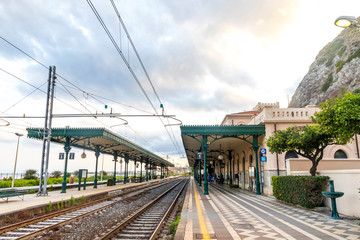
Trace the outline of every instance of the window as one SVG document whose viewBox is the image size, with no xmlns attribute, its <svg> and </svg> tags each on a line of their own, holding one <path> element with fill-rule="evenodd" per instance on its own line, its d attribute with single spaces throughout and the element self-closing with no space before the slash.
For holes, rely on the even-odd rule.
<svg viewBox="0 0 360 240">
<path fill-rule="evenodd" d="M 288 151 L 285 156 L 285 159 L 294 158 L 298 158 L 298 156 L 295 151 L 291 150 L 293 151 Z"/>
<path fill-rule="evenodd" d="M 337 150 L 334 155 L 334 158 L 337 159 L 347 159 L 347 156 L 345 152 L 341 150 Z"/>
</svg>

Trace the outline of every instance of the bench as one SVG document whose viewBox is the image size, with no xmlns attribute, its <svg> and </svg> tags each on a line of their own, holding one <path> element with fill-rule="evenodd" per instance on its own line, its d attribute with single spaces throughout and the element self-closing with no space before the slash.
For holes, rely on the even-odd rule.
<svg viewBox="0 0 360 240">
<path fill-rule="evenodd" d="M 6 202 L 8 202 L 8 198 L 11 197 L 18 197 L 23 200 L 24 200 L 24 196 L 26 192 L 25 190 L 11 189 L 7 189 L 3 190 L 0 190 L 0 198 L 5 199 L 6 199 Z"/>
</svg>

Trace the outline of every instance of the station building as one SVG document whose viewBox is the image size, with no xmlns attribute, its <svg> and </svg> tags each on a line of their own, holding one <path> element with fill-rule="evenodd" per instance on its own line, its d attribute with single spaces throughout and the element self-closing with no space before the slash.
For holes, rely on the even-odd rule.
<svg viewBox="0 0 360 240">
<path fill-rule="evenodd" d="M 282 154 L 270 153 L 265 141 L 275 130 L 283 130 L 291 126 L 298 126 L 313 125 L 311 118 L 320 109 L 312 105 L 301 108 L 281 108 L 278 103 L 259 103 L 250 111 L 227 114 L 219 126 L 203 126 L 206 130 L 189 131 L 197 126 L 182 127 L 182 132 L 184 145 L 190 165 L 204 172 L 203 166 L 197 167 L 202 161 L 196 162 L 196 151 L 203 151 L 206 145 L 207 157 L 207 171 L 210 176 L 222 177 L 225 184 L 239 185 L 240 188 L 268 195 L 272 195 L 271 177 L 278 175 L 310 175 L 311 161 L 291 151 Z M 326 175 L 335 182 L 335 191 L 345 191 L 345 196 L 337 200 L 341 213 L 360 217 L 360 207 L 354 210 L 354 205 L 360 206 L 360 164 L 358 135 L 355 135 L 351 142 L 345 145 L 331 145 L 326 147 L 323 158 L 320 162 L 317 169 L 317 175 Z M 217 127 L 237 131 L 237 126 L 241 127 L 241 134 L 233 135 L 225 133 L 221 134 L 212 130 Z M 264 129 L 262 133 L 248 133 L 246 129 L 263 125 Z M 201 142 L 198 136 L 202 134 L 207 134 L 206 138 L 207 144 L 204 140 L 201 147 L 196 142 Z M 260 173 L 257 181 L 255 172 Z M 256 190 L 256 182 L 261 189 Z"/>
</svg>

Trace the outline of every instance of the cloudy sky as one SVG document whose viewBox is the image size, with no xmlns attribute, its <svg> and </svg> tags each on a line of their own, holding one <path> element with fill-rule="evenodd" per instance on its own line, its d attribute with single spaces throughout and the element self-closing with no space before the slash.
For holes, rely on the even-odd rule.
<svg viewBox="0 0 360 240">
<path fill-rule="evenodd" d="M 58 77 L 55 93 L 54 113 L 73 113 L 116 112 L 129 115 L 154 114 L 153 104 L 157 112 L 161 114 L 160 103 L 164 105 L 165 113 L 176 116 L 184 124 L 220 124 L 225 114 L 249 110 L 259 102 L 280 102 L 281 107 L 287 107 L 288 101 L 319 51 L 342 31 L 332 23 L 340 15 L 359 15 L 360 1 L 352 0 L 337 1 L 331 0 L 197 0 L 168 1 L 152 0 L 113 0 L 136 47 L 156 92 L 152 88 L 129 42 L 110 1 L 96 0 L 92 2 L 123 55 L 122 58 L 101 26 L 87 1 L 23 0 L 11 1 L 0 1 L 0 116 L 41 116 L 45 114 L 46 88 L 48 70 L 43 66 L 56 66 Z M 184 154 L 179 126 L 162 126 L 178 123 L 172 120 L 144 117 L 126 118 L 128 125 L 122 125 L 123 120 L 102 118 L 92 119 L 53 119 L 53 127 L 106 127 L 166 159 L 183 165 L 187 160 L 180 157 Z M 0 172 L 13 172 L 17 139 L 15 132 L 26 134 L 25 127 L 43 127 L 44 119 L 10 119 L 7 127 L 5 121 L 0 121 Z M 41 142 L 21 137 L 17 171 L 22 172 L 30 168 L 40 170 Z M 70 171 L 82 168 L 95 169 L 93 152 L 85 160 L 80 158 L 81 149 L 73 149 L 77 158 L 68 165 Z M 58 153 L 63 151 L 62 146 L 52 144 L 49 170 L 63 170 L 63 161 L 58 160 Z M 105 156 L 104 170 L 113 170 L 110 156 Z M 124 62 L 123 58 L 129 63 L 146 96 Z M 33 60 L 10 44 L 14 45 L 37 60 Z"/>
</svg>

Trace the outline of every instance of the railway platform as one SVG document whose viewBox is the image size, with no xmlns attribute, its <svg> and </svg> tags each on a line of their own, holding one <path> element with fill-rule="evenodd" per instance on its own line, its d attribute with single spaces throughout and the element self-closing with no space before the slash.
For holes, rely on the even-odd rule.
<svg viewBox="0 0 360 240">
<path fill-rule="evenodd" d="M 282 203 L 271 196 L 257 195 L 251 192 L 238 189 L 230 189 L 227 185 L 209 184 L 209 195 L 203 195 L 203 189 L 191 179 L 183 205 L 181 219 L 174 240 L 191 239 L 296 239 L 360 239 L 360 220 L 345 220 L 347 219 L 336 220 L 329 218 L 330 213 L 321 213 Z"/>
<path fill-rule="evenodd" d="M 89 196 L 104 193 L 118 191 L 125 188 L 147 184 L 158 181 L 163 179 L 155 179 L 148 182 L 138 183 L 132 183 L 122 184 L 122 183 L 111 186 L 106 186 L 106 184 L 98 185 L 97 188 L 93 188 L 93 186 L 87 186 L 85 190 L 81 186 L 80 192 L 77 187 L 75 188 L 68 188 L 65 193 L 61 193 L 61 190 L 49 191 L 48 195 L 42 196 L 37 196 L 35 192 L 35 194 L 25 194 L 24 199 L 22 199 L 15 197 L 8 198 L 8 202 L 0 199 L 0 216 L 23 210 L 24 211 L 31 208 L 38 207 L 47 206 L 51 200 L 52 203 L 58 202 L 62 200 L 67 201 L 71 199 L 71 197 L 77 198 Z"/>
</svg>

